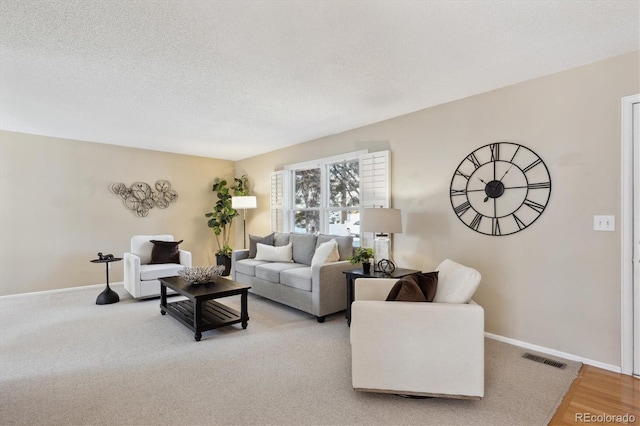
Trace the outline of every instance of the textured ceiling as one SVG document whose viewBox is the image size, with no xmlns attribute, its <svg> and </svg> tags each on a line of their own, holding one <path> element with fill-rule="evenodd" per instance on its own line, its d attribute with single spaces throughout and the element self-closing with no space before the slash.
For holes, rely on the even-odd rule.
<svg viewBox="0 0 640 426">
<path fill-rule="evenodd" d="M 235 160 L 387 119 L 417 110 L 610 57 L 640 48 L 639 4 L 638 0 L 570 1 L 508 1 L 206 1 L 0 0 L 0 129 Z"/>
</svg>

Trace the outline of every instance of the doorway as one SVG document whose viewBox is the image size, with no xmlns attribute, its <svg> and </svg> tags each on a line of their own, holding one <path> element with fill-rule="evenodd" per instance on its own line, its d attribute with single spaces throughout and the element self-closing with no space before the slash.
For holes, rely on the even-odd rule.
<svg viewBox="0 0 640 426">
<path fill-rule="evenodd" d="M 640 376 L 640 94 L 622 98 L 622 226 L 621 230 L 622 236 L 622 354 L 621 367 L 622 373 L 636 376 Z"/>
</svg>

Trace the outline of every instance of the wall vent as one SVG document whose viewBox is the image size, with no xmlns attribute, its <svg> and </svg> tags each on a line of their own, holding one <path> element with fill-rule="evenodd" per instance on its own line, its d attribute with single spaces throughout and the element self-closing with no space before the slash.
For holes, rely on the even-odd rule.
<svg viewBox="0 0 640 426">
<path fill-rule="evenodd" d="M 549 365 L 558 368 L 562 369 L 566 367 L 567 364 L 547 358 L 532 354 L 527 352 L 522 355 L 522 357 L 533 361 Z"/>
</svg>

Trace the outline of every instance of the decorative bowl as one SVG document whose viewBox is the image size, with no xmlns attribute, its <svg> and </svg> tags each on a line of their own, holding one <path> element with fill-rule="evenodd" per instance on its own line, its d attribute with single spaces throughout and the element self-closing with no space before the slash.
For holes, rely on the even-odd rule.
<svg viewBox="0 0 640 426">
<path fill-rule="evenodd" d="M 192 284 L 201 284 L 211 282 L 216 278 L 220 276 L 225 269 L 224 265 L 213 265 L 211 266 L 206 266 L 188 267 L 184 268 L 178 272 L 178 276 Z"/>
</svg>

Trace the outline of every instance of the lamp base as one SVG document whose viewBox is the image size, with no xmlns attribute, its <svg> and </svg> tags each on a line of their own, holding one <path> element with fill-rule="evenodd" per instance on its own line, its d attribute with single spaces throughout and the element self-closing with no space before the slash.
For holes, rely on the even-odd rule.
<svg viewBox="0 0 640 426">
<path fill-rule="evenodd" d="M 374 271 L 380 271 L 380 261 L 391 258 L 391 243 L 390 238 L 386 235 L 375 236 L 374 243 Z"/>
</svg>

